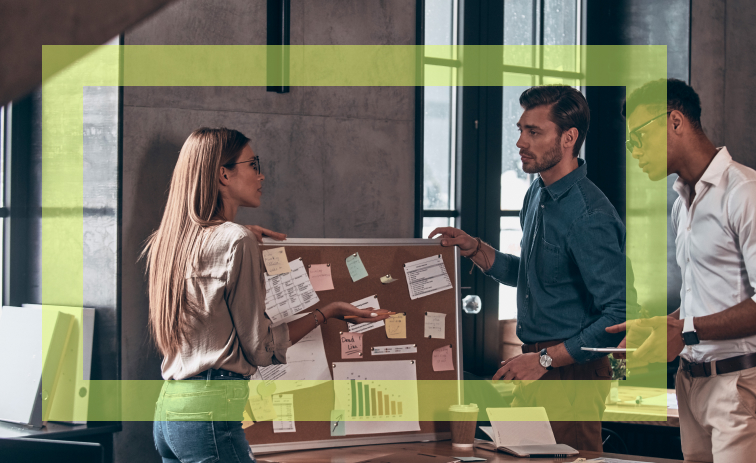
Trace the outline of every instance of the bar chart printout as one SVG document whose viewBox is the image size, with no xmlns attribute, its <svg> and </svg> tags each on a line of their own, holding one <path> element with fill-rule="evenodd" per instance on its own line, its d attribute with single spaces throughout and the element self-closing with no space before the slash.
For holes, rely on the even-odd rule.
<svg viewBox="0 0 756 463">
<path fill-rule="evenodd" d="M 334 363 L 334 389 L 337 409 L 346 410 L 346 435 L 393 432 L 416 431 L 420 430 L 416 378 L 416 364 L 409 360 L 396 361 L 346 362 Z"/>
</svg>

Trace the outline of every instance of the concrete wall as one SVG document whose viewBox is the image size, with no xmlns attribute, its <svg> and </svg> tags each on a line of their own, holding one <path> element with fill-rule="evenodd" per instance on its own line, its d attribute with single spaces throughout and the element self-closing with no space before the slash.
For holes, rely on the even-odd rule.
<svg viewBox="0 0 756 463">
<path fill-rule="evenodd" d="M 756 63 L 755 59 L 756 37 L 753 33 L 753 24 L 756 19 L 756 3 L 746 0 L 728 0 L 724 1 L 692 0 L 691 69 L 691 85 L 698 91 L 702 104 L 702 122 L 704 130 L 716 146 L 726 145 L 735 160 L 756 169 L 756 152 L 753 148 L 756 136 L 752 128 L 752 122 L 756 117 L 756 107 L 752 104 L 756 98 L 756 90 L 753 86 L 753 77 L 756 73 Z"/>
<path fill-rule="evenodd" d="M 150 343 L 147 328 L 148 305 L 142 264 L 136 262 L 144 240 L 159 224 L 172 172 L 182 143 L 193 129 L 203 126 L 236 128 L 252 139 L 252 146 L 261 159 L 263 172 L 266 176 L 262 208 L 242 211 L 236 221 L 257 224 L 298 237 L 413 237 L 414 218 L 414 88 L 292 88 L 289 94 L 268 93 L 265 88 L 125 88 L 123 113 L 122 292 L 122 379 L 160 379 L 160 359 Z M 291 0 L 291 44 L 415 44 L 415 3 L 404 0 Z M 222 2 L 207 0 L 180 0 L 124 35 L 126 45 L 157 44 L 266 44 L 266 1 L 234 0 Z M 127 422 L 115 439 L 116 462 L 156 462 L 160 460 L 152 442 L 151 423 Z"/>
</svg>

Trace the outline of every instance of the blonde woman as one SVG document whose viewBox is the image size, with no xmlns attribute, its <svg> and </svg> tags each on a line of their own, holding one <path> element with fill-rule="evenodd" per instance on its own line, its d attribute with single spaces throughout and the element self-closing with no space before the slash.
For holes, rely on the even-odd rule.
<svg viewBox="0 0 756 463">
<path fill-rule="evenodd" d="M 242 415 L 249 393 L 247 380 L 259 367 L 286 362 L 286 349 L 329 318 L 360 317 L 349 322 L 374 322 L 387 318 L 390 312 L 379 310 L 373 315 L 344 302 L 329 304 L 296 321 L 274 327 L 264 312 L 265 290 L 261 255 L 255 235 L 263 230 L 258 227 L 255 232 L 233 222 L 239 207 L 260 207 L 264 176 L 261 172 L 259 159 L 249 145 L 249 139 L 236 130 L 201 128 L 194 131 L 184 143 L 172 177 L 168 200 L 160 226 L 149 239 L 144 252 L 147 258 L 149 283 L 150 327 L 155 343 L 163 356 L 162 375 L 165 381 L 156 405 L 153 433 L 156 447 L 164 462 L 254 462 L 241 425 Z"/>
</svg>

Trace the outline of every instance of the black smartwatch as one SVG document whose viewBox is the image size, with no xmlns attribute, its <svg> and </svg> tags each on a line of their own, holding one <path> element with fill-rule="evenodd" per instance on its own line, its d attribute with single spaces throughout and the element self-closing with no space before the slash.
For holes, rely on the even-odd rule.
<svg viewBox="0 0 756 463">
<path fill-rule="evenodd" d="M 683 340 L 685 344 L 689 346 L 699 344 L 700 342 L 699 338 L 696 332 L 693 321 L 694 317 L 690 316 L 684 319 L 684 323 L 682 335 Z"/>
<path fill-rule="evenodd" d="M 540 351 L 540 357 L 539 361 L 541 366 L 542 366 L 547 370 L 551 370 L 553 369 L 552 364 L 552 359 L 549 354 L 548 356 L 547 349 L 545 348 Z"/>
</svg>

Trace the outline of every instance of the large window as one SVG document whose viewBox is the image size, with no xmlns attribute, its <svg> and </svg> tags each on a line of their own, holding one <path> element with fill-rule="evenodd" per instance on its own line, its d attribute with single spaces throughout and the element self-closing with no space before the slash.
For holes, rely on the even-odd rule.
<svg viewBox="0 0 756 463">
<path fill-rule="evenodd" d="M 577 45 L 581 44 L 581 0 L 507 0 L 502 6 L 493 7 L 487 2 L 465 1 L 463 15 L 456 0 L 426 0 L 424 8 L 424 37 L 426 45 L 451 45 L 460 43 L 459 32 L 461 27 L 480 30 L 477 44 L 505 44 L 500 66 L 503 80 L 500 102 L 470 103 L 461 98 L 461 89 L 454 87 L 425 87 L 423 123 L 423 238 L 437 226 L 459 226 L 461 217 L 468 216 L 464 223 L 480 223 L 476 235 L 497 246 L 503 252 L 519 255 L 522 233 L 518 217 L 525 194 L 534 177 L 522 171 L 516 142 L 519 136 L 516 123 L 522 111 L 518 99 L 523 90 L 531 86 L 549 84 L 579 85 L 583 63 L 578 53 L 567 52 L 561 47 L 505 47 L 509 45 Z M 424 59 L 425 73 L 449 72 L 450 82 L 455 83 L 465 64 L 456 56 L 441 56 L 436 48 L 428 47 Z M 516 319 L 516 288 L 498 285 L 498 298 L 492 301 L 490 291 L 487 300 L 482 293 L 484 308 L 498 306 L 498 319 Z M 481 214 L 481 210 L 462 210 L 463 197 L 484 183 L 492 168 L 500 172 L 498 184 L 487 183 L 482 196 L 479 190 L 475 201 L 495 201 L 499 215 L 488 208 L 483 217 L 468 218 L 472 214 Z M 483 168 L 477 167 L 475 175 L 461 175 L 459 171 L 466 165 L 479 166 L 472 161 L 487 163 Z M 469 143 L 458 138 L 467 133 L 487 138 L 488 142 Z M 485 117 L 491 112 L 491 105 L 498 106 L 500 118 Z M 482 108 L 476 111 L 462 110 L 467 103 Z M 457 128 L 474 126 L 476 132 L 466 132 Z M 488 21 L 498 21 L 497 27 L 483 27 Z M 491 154 L 500 149 L 500 158 L 492 161 Z M 489 125 L 501 124 L 497 129 Z M 466 18 L 461 25 L 459 17 Z M 499 230 L 495 237 L 492 230 Z"/>
</svg>

